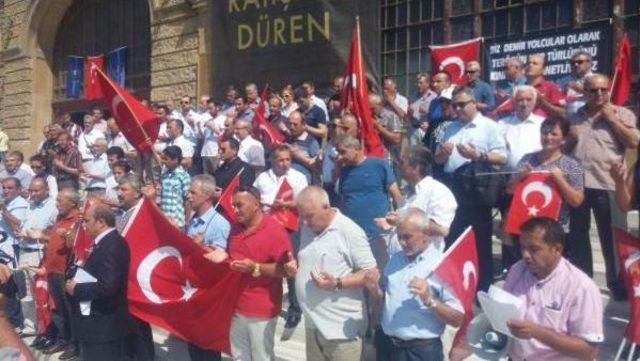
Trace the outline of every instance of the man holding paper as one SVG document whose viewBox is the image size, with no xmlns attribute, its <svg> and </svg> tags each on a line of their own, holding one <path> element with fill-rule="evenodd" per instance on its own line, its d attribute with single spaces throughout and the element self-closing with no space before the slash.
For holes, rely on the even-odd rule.
<svg viewBox="0 0 640 361">
<path fill-rule="evenodd" d="M 129 250 L 125 240 L 115 229 L 115 214 L 107 205 L 97 204 L 87 210 L 84 220 L 86 233 L 93 241 L 93 248 L 83 268 L 79 268 L 74 280 L 68 280 L 65 286 L 66 291 L 71 297 L 74 329 L 81 344 L 81 355 L 83 360 L 121 360 L 124 356 L 124 340 L 130 332 L 130 317 L 128 310 L 126 295 L 127 276 L 129 264 Z"/>
<path fill-rule="evenodd" d="M 515 337 L 510 344 L 508 353 L 511 360 L 576 360 L 595 359 L 597 352 L 597 344 L 604 340 L 603 329 L 603 308 L 600 293 L 594 281 L 562 256 L 564 245 L 564 232 L 559 223 L 547 217 L 535 217 L 522 224 L 520 242 L 523 258 L 510 269 L 505 282 L 504 289 L 524 301 L 523 318 L 510 320 L 508 324 L 509 331 Z"/>
</svg>

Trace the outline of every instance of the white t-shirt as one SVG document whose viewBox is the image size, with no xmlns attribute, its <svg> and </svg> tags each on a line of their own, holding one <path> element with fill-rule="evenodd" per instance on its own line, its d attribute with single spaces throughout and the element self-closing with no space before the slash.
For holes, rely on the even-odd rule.
<svg viewBox="0 0 640 361">
<path fill-rule="evenodd" d="M 194 153 L 194 147 L 192 143 L 188 140 L 186 139 L 184 135 L 180 135 L 180 136 L 167 144 L 168 146 L 173 145 L 177 146 L 181 149 L 183 158 L 189 158 L 193 157 Z"/>
<path fill-rule="evenodd" d="M 218 155 L 219 144 L 218 143 L 220 138 L 223 133 L 225 120 L 226 120 L 226 115 L 222 114 L 219 114 L 213 119 L 210 113 L 204 113 L 203 116 L 203 122 L 204 142 L 203 147 L 201 152 L 201 156 L 206 157 L 217 157 Z M 217 132 L 209 127 L 212 125 L 217 129 Z"/>
<path fill-rule="evenodd" d="M 247 136 L 244 140 L 240 141 L 238 156 L 240 159 L 253 166 L 258 166 L 265 167 L 264 148 L 262 143 L 250 136 Z"/>
<path fill-rule="evenodd" d="M 306 177 L 304 174 L 292 168 L 290 168 L 285 174 L 279 177 L 275 175 L 272 169 L 263 172 L 255 179 L 253 186 L 259 190 L 261 195 L 261 201 L 265 212 L 269 211 L 270 207 L 273 203 L 280 188 L 285 178 L 293 190 L 294 201 L 300 192 L 308 185 Z"/>
</svg>

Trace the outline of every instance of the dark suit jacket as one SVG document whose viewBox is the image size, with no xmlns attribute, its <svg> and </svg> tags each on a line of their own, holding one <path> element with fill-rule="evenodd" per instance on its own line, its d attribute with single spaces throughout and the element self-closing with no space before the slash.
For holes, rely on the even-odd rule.
<svg viewBox="0 0 640 361">
<path fill-rule="evenodd" d="M 114 230 L 101 239 L 89 256 L 83 268 L 87 272 L 96 278 L 98 282 L 76 284 L 72 304 L 73 320 L 78 339 L 83 342 L 100 343 L 112 341 L 119 339 L 130 333 L 131 318 L 128 311 L 127 294 L 127 284 L 129 261 L 129 249 L 124 238 Z M 91 310 L 89 316 L 84 316 L 80 313 L 79 302 L 91 300 Z"/>
</svg>

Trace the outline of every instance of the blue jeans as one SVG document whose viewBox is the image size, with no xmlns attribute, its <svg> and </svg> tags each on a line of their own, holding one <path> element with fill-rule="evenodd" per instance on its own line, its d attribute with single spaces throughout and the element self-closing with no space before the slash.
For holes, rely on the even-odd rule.
<svg viewBox="0 0 640 361">
<path fill-rule="evenodd" d="M 406 345 L 399 346 L 394 344 L 393 340 L 380 329 L 377 329 L 374 342 L 376 350 L 376 361 L 443 361 L 444 359 L 442 343 L 440 339 L 435 340 L 431 343 L 422 345 Z"/>
</svg>

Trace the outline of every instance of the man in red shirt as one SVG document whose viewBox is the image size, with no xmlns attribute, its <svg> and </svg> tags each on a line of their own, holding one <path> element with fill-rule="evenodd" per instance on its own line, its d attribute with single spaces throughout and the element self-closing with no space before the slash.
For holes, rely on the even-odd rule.
<svg viewBox="0 0 640 361">
<path fill-rule="evenodd" d="M 562 105 L 563 97 L 561 92 L 555 83 L 546 80 L 544 76 L 547 63 L 544 54 L 532 54 L 527 57 L 527 61 L 525 67 L 526 84 L 534 87 L 538 92 L 537 99 L 537 103 L 532 113 L 546 118 L 551 115 L 563 118 L 565 117 L 565 110 Z"/>
<path fill-rule="evenodd" d="M 232 199 L 233 210 L 238 222 L 232 229 L 229 238 L 228 252 L 231 259 L 230 269 L 245 274 L 231 325 L 230 335 L 231 343 L 231 352 L 234 359 L 259 361 L 264 360 L 274 360 L 274 337 L 277 317 L 281 310 L 282 298 L 282 278 L 287 276 L 284 265 L 293 261 L 290 239 L 285 229 L 271 216 L 262 213 L 259 190 L 253 187 L 239 187 Z"/>
</svg>

